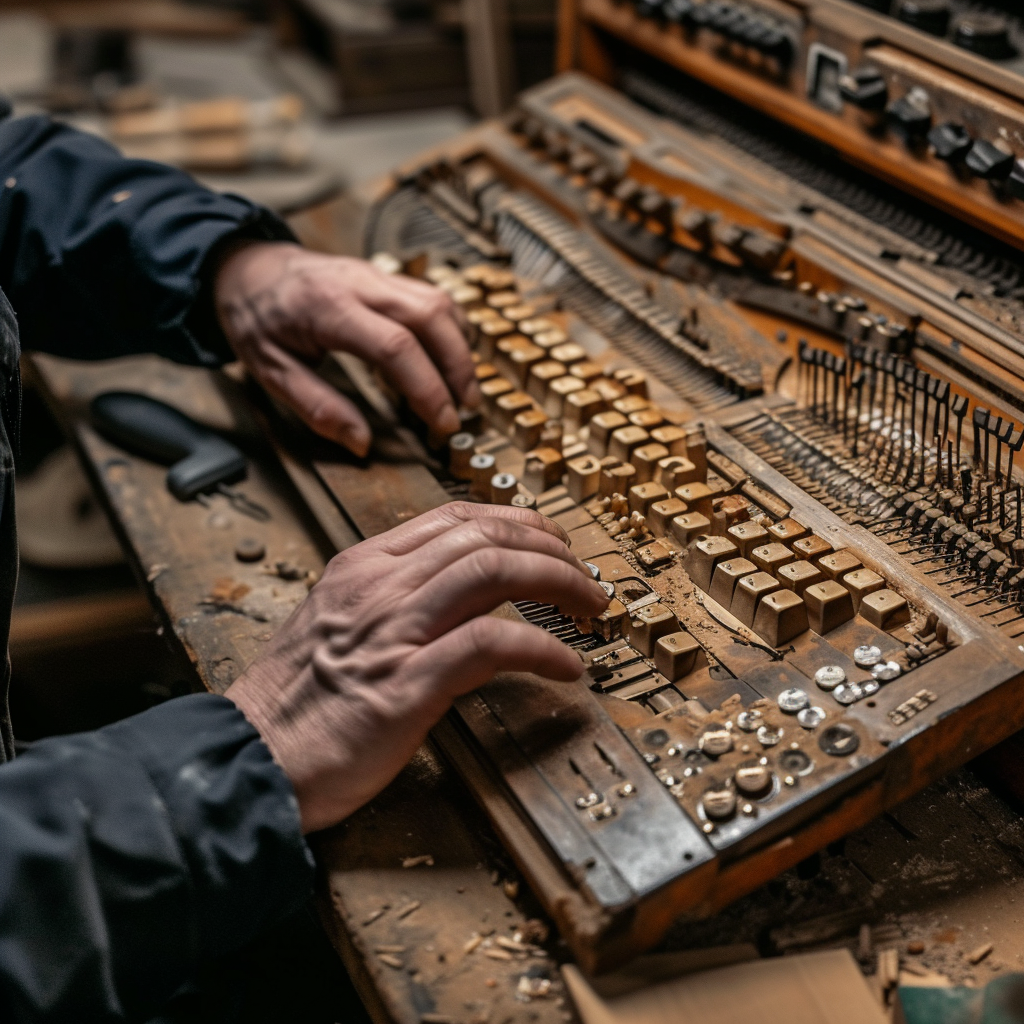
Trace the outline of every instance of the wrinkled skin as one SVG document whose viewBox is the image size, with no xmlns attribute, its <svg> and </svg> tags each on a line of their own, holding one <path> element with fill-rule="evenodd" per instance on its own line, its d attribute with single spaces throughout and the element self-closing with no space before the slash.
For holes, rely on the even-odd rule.
<svg viewBox="0 0 1024 1024">
<path fill-rule="evenodd" d="M 350 352 L 378 369 L 438 439 L 459 430 L 458 404 L 476 406 L 480 397 L 470 353 L 461 328 L 461 313 L 442 290 L 411 278 L 386 274 L 364 260 L 315 253 L 289 243 L 255 241 L 227 253 L 216 273 L 214 289 L 218 320 L 236 355 L 268 393 L 289 407 L 314 431 L 364 457 L 371 442 L 370 428 L 355 406 L 312 372 L 328 351 Z"/>
<path fill-rule="evenodd" d="M 529 671 L 554 680 L 575 681 L 583 670 L 578 654 L 538 627 L 488 615 L 506 600 L 541 600 L 555 603 L 566 615 L 599 615 L 609 603 L 603 591 L 568 548 L 564 532 L 544 517 L 527 509 L 452 503 L 345 551 L 332 560 L 320 582 L 274 638 L 267 653 L 226 691 L 256 728 L 294 785 L 306 832 L 333 825 L 366 802 L 392 780 L 456 697 L 485 683 L 498 669 Z"/>
</svg>

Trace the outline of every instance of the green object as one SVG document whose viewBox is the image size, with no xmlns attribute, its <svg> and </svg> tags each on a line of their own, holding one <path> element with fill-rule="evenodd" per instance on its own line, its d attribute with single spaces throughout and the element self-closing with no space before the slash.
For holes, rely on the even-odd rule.
<svg viewBox="0 0 1024 1024">
<path fill-rule="evenodd" d="M 897 991 L 904 1024 L 1024 1024 L 1024 973 L 1012 973 L 994 980 L 982 989 L 960 987 L 948 988 L 902 987 Z"/>
</svg>

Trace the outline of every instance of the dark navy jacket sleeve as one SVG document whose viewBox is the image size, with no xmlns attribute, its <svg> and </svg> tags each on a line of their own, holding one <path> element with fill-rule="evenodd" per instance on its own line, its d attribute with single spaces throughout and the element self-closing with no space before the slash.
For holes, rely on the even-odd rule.
<svg viewBox="0 0 1024 1024">
<path fill-rule="evenodd" d="M 174 700 L 120 723 L 90 733 L 44 740 L 0 769 L 0 1020 L 13 1024 L 145 1020 L 158 1010 L 199 964 L 237 948 L 299 906 L 312 890 L 312 859 L 301 833 L 298 806 L 289 782 L 244 716 L 226 698 L 204 694 Z"/>
<path fill-rule="evenodd" d="M 154 162 L 124 158 L 106 142 L 39 116 L 0 121 L 0 284 L 18 315 L 23 347 L 76 358 L 96 359 L 152 351 L 180 362 L 216 366 L 233 357 L 215 321 L 211 302 L 203 302 L 203 266 L 213 247 L 232 236 L 292 241 L 293 234 L 279 218 L 243 198 L 211 192 L 181 171 Z"/>
</svg>

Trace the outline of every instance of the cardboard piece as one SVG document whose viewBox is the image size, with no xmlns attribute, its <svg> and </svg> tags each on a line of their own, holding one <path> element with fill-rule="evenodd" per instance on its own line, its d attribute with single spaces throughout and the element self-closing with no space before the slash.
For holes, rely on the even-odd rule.
<svg viewBox="0 0 1024 1024">
<path fill-rule="evenodd" d="M 786 1024 L 887 1024 L 887 1019 L 849 951 L 842 949 L 742 962 L 693 972 L 668 980 L 658 980 L 629 992 L 628 986 L 608 986 L 607 978 L 589 982 L 573 964 L 562 967 L 563 977 L 583 1024 L 681 1024 L 693 1021 L 702 1024 L 734 1024 L 754 1018 L 786 1020 Z M 642 977 L 645 972 L 644 962 L 657 958 L 641 958 L 629 969 Z M 597 987 L 608 991 L 618 987 L 619 994 L 600 996 Z"/>
</svg>

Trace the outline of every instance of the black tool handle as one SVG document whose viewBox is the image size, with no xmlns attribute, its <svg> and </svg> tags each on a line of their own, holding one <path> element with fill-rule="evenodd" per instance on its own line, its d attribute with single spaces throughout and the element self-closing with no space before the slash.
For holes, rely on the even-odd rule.
<svg viewBox="0 0 1024 1024">
<path fill-rule="evenodd" d="M 92 420 L 98 431 L 125 450 L 171 467 L 167 475 L 167 487 L 180 500 L 188 500 L 207 490 L 242 479 L 246 472 L 245 458 L 237 448 L 218 435 L 167 404 L 138 393 L 116 391 L 100 394 L 91 403 Z"/>
</svg>

